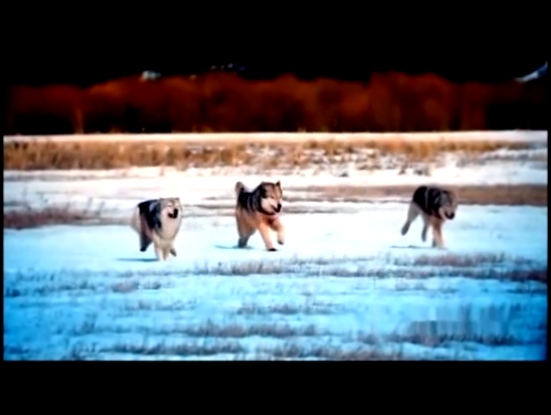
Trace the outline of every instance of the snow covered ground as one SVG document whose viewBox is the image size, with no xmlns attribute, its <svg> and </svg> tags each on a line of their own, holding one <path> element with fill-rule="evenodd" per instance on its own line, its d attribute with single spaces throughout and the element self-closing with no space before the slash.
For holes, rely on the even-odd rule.
<svg viewBox="0 0 551 415">
<path fill-rule="evenodd" d="M 261 175 L 245 166 L 238 168 L 227 167 L 179 170 L 172 167 L 137 167 L 126 169 L 100 170 L 4 171 L 4 210 L 19 208 L 23 203 L 35 208 L 45 205 L 65 205 L 70 202 L 74 208 L 102 209 L 105 215 L 117 216 L 120 211 L 126 216 L 135 204 L 147 198 L 179 196 L 190 215 L 209 215 L 222 213 L 213 209 L 224 208 L 229 215 L 234 202 L 234 184 L 239 180 L 251 187 L 263 180 L 281 180 L 286 197 L 301 201 L 287 204 L 289 208 L 305 209 L 314 206 L 307 199 L 313 195 L 305 190 L 314 186 L 383 186 L 432 184 L 447 185 L 503 185 L 548 184 L 547 162 L 519 159 L 522 154 L 526 156 L 527 150 L 509 151 L 498 150 L 481 156 L 484 162 L 479 164 L 458 165 L 454 156 L 450 154 L 445 165 L 432 168 L 430 176 L 418 175 L 410 168 L 400 175 L 400 169 L 393 168 L 367 171 L 343 166 L 328 165 L 322 172 L 306 168 L 289 171 L 272 170 Z M 350 203 L 343 205 L 319 201 L 315 206 L 325 209 L 346 207 L 364 210 L 364 205 Z M 545 148 L 532 149 L 527 156 L 547 159 L 547 144 Z M 379 201 L 387 200 L 408 202 L 405 198 L 399 200 L 394 197 L 379 197 Z"/>
<path fill-rule="evenodd" d="M 407 199 L 380 198 L 366 203 L 308 200 L 307 186 L 339 184 L 347 185 L 456 184 L 547 184 L 547 169 L 516 159 L 504 151 L 489 156 L 486 164 L 440 168 L 431 178 L 389 170 L 368 172 L 354 171 L 347 175 L 303 171 L 267 177 L 249 175 L 244 169 L 175 170 L 154 168 L 131 169 L 123 171 L 4 172 L 4 210 L 18 209 L 23 202 L 35 207 L 71 202 L 74 207 L 103 205 L 102 215 L 128 218 L 135 204 L 143 199 L 162 196 L 180 196 L 186 208 L 182 229 L 176 241 L 177 257 L 165 263 L 156 262 L 153 251 L 139 252 L 137 235 L 127 226 L 91 226 L 59 225 L 20 230 L 4 229 L 4 359 L 335 359 L 396 358 L 516 360 L 539 360 L 544 358 L 547 327 L 547 283 L 540 280 L 547 271 L 547 207 L 517 206 L 459 206 L 456 219 L 444 225 L 445 251 L 430 248 L 431 234 L 424 244 L 420 239 L 421 221 L 415 222 L 406 237 L 399 234 L 407 212 Z M 252 186 L 262 179 L 281 179 L 285 197 L 302 194 L 301 202 L 285 203 L 282 220 L 287 229 L 286 243 L 275 252 L 266 252 L 258 233 L 251 238 L 249 249 L 236 249 L 237 235 L 231 212 L 235 180 Z"/>
<path fill-rule="evenodd" d="M 187 219 L 175 246 L 179 256 L 165 263 L 155 262 L 153 251 L 139 252 L 137 235 L 127 226 L 56 226 L 18 231 L 4 230 L 4 359 L 53 359 L 226 358 L 322 357 L 337 358 L 345 352 L 362 355 L 372 353 L 404 354 L 404 358 L 499 359 L 542 359 L 547 323 L 547 283 L 525 280 L 530 271 L 547 268 L 547 209 L 523 207 L 494 208 L 467 206 L 458 211 L 457 220 L 449 223 L 444 232 L 448 250 L 436 251 L 420 240 L 421 223 L 416 223 L 405 237 L 398 232 L 405 217 L 405 205 L 388 203 L 374 206 L 362 213 L 289 215 L 283 219 L 287 229 L 287 243 L 276 252 L 266 252 L 258 234 L 252 237 L 250 249 L 237 250 L 235 224 L 231 217 Z"/>
</svg>

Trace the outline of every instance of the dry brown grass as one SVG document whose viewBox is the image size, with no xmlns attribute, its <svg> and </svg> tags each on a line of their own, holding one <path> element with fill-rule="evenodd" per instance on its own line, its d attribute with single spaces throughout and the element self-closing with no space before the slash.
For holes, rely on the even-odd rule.
<svg viewBox="0 0 551 415">
<path fill-rule="evenodd" d="M 165 326 L 157 326 L 153 327 L 141 326 L 136 327 L 130 326 L 97 326 L 94 319 L 90 319 L 83 322 L 74 327 L 71 332 L 77 335 L 83 335 L 101 332 L 118 333 L 138 332 L 150 335 L 163 336 L 169 336 L 173 335 L 184 336 L 191 338 L 211 338 L 228 339 L 245 338 L 254 336 L 276 338 L 315 337 L 327 334 L 326 332 L 312 325 L 308 325 L 297 327 L 282 323 L 264 323 L 247 325 L 237 324 L 220 324 L 210 321 L 210 320 L 198 325 L 184 325 L 180 324 Z"/>
<path fill-rule="evenodd" d="M 462 141 L 445 140 L 437 141 L 409 141 L 405 139 L 389 139 L 387 140 L 362 140 L 345 142 L 339 141 L 311 141 L 304 144 L 302 148 L 308 150 L 322 150 L 328 155 L 336 155 L 348 153 L 354 153 L 359 149 L 372 149 L 378 151 L 382 155 L 390 155 L 403 154 L 408 155 L 411 159 L 424 160 L 429 159 L 444 152 L 463 152 L 469 154 L 479 154 L 494 151 L 502 148 L 506 148 L 512 150 L 517 150 L 531 148 L 532 144 L 519 142 L 493 141 Z"/>
<path fill-rule="evenodd" d="M 95 209 L 88 206 L 82 209 L 75 208 L 69 203 L 62 206 L 57 206 L 51 205 L 39 208 L 35 208 L 27 204 L 23 203 L 16 209 L 4 211 L 4 229 L 24 229 L 52 225 L 96 224 L 113 224 L 121 222 L 104 218 L 102 213 L 103 207 L 101 206 Z"/>
<path fill-rule="evenodd" d="M 196 301 L 192 301 L 182 302 L 178 301 L 174 303 L 164 303 L 150 302 L 142 300 L 138 300 L 137 302 L 133 303 L 125 303 L 124 308 L 125 310 L 134 312 L 139 311 L 143 311 L 147 312 L 154 311 L 167 311 L 172 312 L 186 310 L 190 310 L 196 307 Z"/>
<path fill-rule="evenodd" d="M 547 322 L 544 318 L 539 324 L 540 336 L 528 337 L 512 329 L 513 323 L 519 314 L 525 312 L 526 305 L 502 303 L 478 308 L 471 305 L 461 306 L 457 309 L 444 309 L 438 319 L 413 321 L 402 330 L 381 334 L 370 332 L 351 332 L 338 335 L 313 325 L 294 326 L 284 323 L 238 324 L 219 324 L 209 320 L 199 325 L 179 325 L 160 327 L 97 326 L 94 320 L 86 320 L 71 330 L 71 334 L 81 336 L 100 332 L 119 333 L 141 332 L 149 335 L 178 338 L 178 342 L 123 342 L 100 348 L 93 346 L 73 347 L 66 357 L 70 360 L 92 358 L 101 353 L 121 353 L 138 357 L 152 356 L 195 357 L 221 355 L 229 359 L 252 358 L 258 360 L 286 359 L 293 360 L 311 359 L 332 360 L 416 360 L 460 359 L 469 358 L 468 353 L 457 352 L 444 354 L 434 348 L 449 348 L 460 343 L 474 347 L 478 345 L 492 346 L 541 345 L 545 342 Z M 248 347 L 238 341 L 251 337 L 259 337 L 286 340 L 282 345 L 270 346 Z M 424 351 L 406 354 L 404 350 L 405 343 L 425 347 Z M 343 341 L 341 346 L 326 345 L 323 338 L 341 336 Z M 316 340 L 316 344 L 310 346 L 303 343 L 299 337 L 306 337 Z M 181 336 L 198 339 L 202 341 L 180 340 Z M 13 349 L 10 354 L 23 354 L 27 352 Z"/>
<path fill-rule="evenodd" d="M 205 344 L 202 342 L 183 342 L 175 344 L 171 344 L 159 343 L 150 345 L 148 344 L 124 344 L 126 343 L 117 344 L 103 351 L 115 353 L 139 355 L 152 356 L 189 356 L 211 356 L 221 354 L 241 354 L 246 352 L 246 349 L 237 342 L 225 341 L 220 341 L 212 344 Z"/>
<path fill-rule="evenodd" d="M 75 280 L 77 281 L 68 282 L 52 283 L 50 282 L 42 284 L 38 284 L 30 288 L 23 289 L 7 287 L 4 292 L 4 297 L 9 298 L 22 297 L 35 295 L 44 296 L 50 295 L 54 293 L 64 292 L 69 293 L 82 293 L 83 291 L 92 292 L 97 291 L 101 289 L 101 285 L 92 283 L 88 280 Z"/>
<path fill-rule="evenodd" d="M 111 291 L 120 294 L 129 294 L 138 290 L 156 290 L 166 287 L 158 281 L 150 281 L 142 282 L 134 280 L 124 281 L 112 284 L 100 283 L 92 282 L 89 278 L 83 279 L 55 281 L 50 277 L 48 281 L 43 283 L 42 282 L 36 283 L 23 289 L 7 287 L 4 292 L 4 297 L 9 298 L 30 296 L 37 295 L 47 295 L 63 293 L 102 292 L 107 292 Z M 126 308 L 128 311 L 147 310 L 168 310 L 173 311 L 185 308 L 181 306 L 175 305 L 146 309 L 139 305 L 133 305 Z M 24 278 L 34 279 L 27 274 Z"/>
<path fill-rule="evenodd" d="M 223 325 L 208 321 L 202 325 L 192 326 L 177 326 L 162 328 L 157 328 L 152 331 L 152 334 L 168 335 L 179 334 L 191 337 L 208 338 L 206 337 L 231 338 L 244 338 L 254 336 L 258 336 L 276 338 L 303 337 L 313 337 L 323 335 L 324 332 L 312 325 L 300 327 L 293 327 L 287 324 L 255 324 L 249 325 L 231 324 Z"/>
<path fill-rule="evenodd" d="M 254 315 L 275 315 L 279 314 L 284 315 L 306 314 L 310 315 L 319 314 L 330 314 L 334 312 L 334 307 L 330 304 L 318 303 L 297 304 L 277 304 L 269 305 L 245 304 L 238 308 L 237 314 Z"/>
<path fill-rule="evenodd" d="M 480 266 L 468 269 L 456 267 L 445 269 L 417 269 L 408 267 L 404 261 L 396 261 L 405 268 L 390 271 L 384 268 L 377 268 L 366 266 L 359 267 L 357 270 L 352 271 L 342 268 L 332 268 L 318 272 L 312 271 L 305 273 L 306 275 L 317 276 L 325 276 L 345 278 L 377 278 L 381 279 L 386 278 L 423 279 L 438 277 L 445 278 L 452 278 L 457 277 L 484 280 L 492 279 L 494 280 L 524 282 L 525 281 L 535 281 L 547 283 L 547 269 L 537 269 L 525 270 L 521 269 L 507 270 L 501 270 L 493 268 Z"/>
<path fill-rule="evenodd" d="M 220 340 L 209 344 L 202 342 L 157 343 L 145 344 L 120 343 L 100 349 L 92 346 L 76 345 L 64 356 L 62 360 L 82 360 L 93 359 L 99 353 L 111 353 L 124 354 L 144 357 L 148 356 L 155 357 L 161 356 L 184 357 L 197 357 L 221 355 L 235 355 L 229 360 L 242 359 L 247 355 L 256 360 L 277 360 L 281 359 L 288 360 L 312 359 L 335 360 L 416 360 L 416 357 L 406 357 L 400 348 L 390 351 L 384 351 L 377 348 L 360 346 L 346 350 L 330 346 L 307 347 L 294 343 L 290 343 L 277 347 L 261 347 L 252 353 L 239 343 L 235 341 Z"/>
<path fill-rule="evenodd" d="M 523 258 L 510 257 L 504 254 L 490 254 L 482 254 L 460 255 L 455 254 L 435 255 L 423 255 L 416 257 L 413 261 L 413 265 L 422 266 L 437 266 L 460 267 L 475 267 L 483 265 L 491 265 L 502 264 L 508 262 L 514 263 L 516 265 L 525 265 L 531 262 Z"/>
<path fill-rule="evenodd" d="M 139 287 L 139 283 L 136 281 L 124 281 L 117 283 L 113 284 L 111 288 L 112 288 L 113 292 L 119 293 L 122 294 L 130 293 L 136 291 Z"/>
<path fill-rule="evenodd" d="M 164 287 L 167 277 L 185 278 L 190 275 L 239 277 L 268 275 L 272 276 L 293 275 L 316 278 L 335 277 L 339 278 L 398 279 L 395 290 L 405 289 L 420 290 L 425 288 L 422 284 L 423 280 L 430 278 L 468 278 L 476 280 L 488 280 L 509 281 L 522 283 L 532 281 L 547 285 L 548 271 L 546 266 L 525 259 L 495 255 L 470 255 L 449 257 L 445 254 L 441 260 L 438 254 L 431 257 L 422 256 L 418 259 L 397 257 L 345 258 L 303 258 L 279 260 L 262 260 L 237 263 L 220 263 L 216 265 L 199 264 L 179 270 L 131 270 L 113 273 L 113 277 L 138 281 L 146 279 L 154 279 L 149 283 L 140 283 L 137 289 L 150 289 L 154 290 Z M 100 290 L 108 292 L 131 293 L 136 288 L 134 283 L 93 285 L 89 281 L 94 272 L 87 270 L 75 270 L 70 272 L 71 282 L 63 281 L 52 283 L 52 276 L 46 271 L 35 270 L 31 271 L 20 271 L 15 278 L 19 281 L 35 281 L 33 285 L 24 290 L 5 290 L 5 297 L 14 297 L 43 294 L 58 291 Z M 279 304 L 271 305 L 243 304 L 237 311 L 241 314 L 264 314 L 269 313 L 288 314 L 327 314 L 335 310 L 331 304 L 310 302 L 302 304 Z M 128 305 L 129 311 L 172 310 L 193 309 L 194 303 L 179 304 L 155 304 L 144 302 Z M 543 287 L 537 287 L 533 292 L 540 292 Z M 356 269 L 350 267 L 351 263 L 357 265 Z M 442 291 L 451 290 L 443 286 Z"/>
<path fill-rule="evenodd" d="M 523 184 L 521 185 L 502 185 L 482 186 L 478 185 L 456 186 L 442 186 L 456 192 L 458 196 L 460 205 L 469 205 L 473 204 L 484 205 L 521 205 L 548 206 L 548 192 L 547 185 L 539 184 Z M 305 198 L 293 197 L 288 200 L 292 201 L 307 200 L 366 202 L 372 201 L 377 198 L 395 197 L 400 198 L 411 198 L 415 189 L 419 186 L 403 185 L 381 186 L 363 186 L 337 185 L 317 186 L 316 185 L 303 188 L 293 188 L 294 191 L 309 193 Z"/>
<path fill-rule="evenodd" d="M 310 359 L 333 360 L 409 360 L 469 359 L 468 349 L 474 350 L 481 345 L 493 347 L 525 345 L 542 346 L 546 341 L 547 320 L 544 315 L 539 321 L 536 335 L 528 337 L 514 328 L 516 319 L 527 311 L 530 305 L 502 303 L 479 307 L 469 304 L 454 308 L 444 308 L 439 311 L 436 319 L 411 321 L 405 328 L 390 333 L 360 332 L 353 331 L 337 333 L 311 324 L 299 325 L 272 322 L 255 324 L 219 323 L 208 320 L 199 324 L 184 325 L 180 324 L 159 326 L 97 325 L 95 316 L 91 316 L 70 329 L 69 333 L 74 336 L 86 336 L 102 333 L 131 333 L 152 336 L 151 341 L 145 340 L 141 342 L 125 341 L 102 347 L 76 343 L 63 358 L 70 360 L 93 359 L 104 353 L 124 354 L 134 358 L 183 357 L 196 358 L 219 355 L 226 359 L 252 359 L 261 360 L 284 359 L 295 360 Z M 251 338 L 279 339 L 267 345 L 253 347 L 241 341 Z M 30 350 L 20 346 L 9 346 L 9 354 L 30 358 Z M 424 347 L 405 354 L 404 349 L 406 343 Z M 329 338 L 340 338 L 339 346 L 328 343 Z M 316 342 L 312 345 L 304 344 L 305 337 Z M 154 341 L 161 336 L 169 341 Z M 59 334 L 67 332 L 60 328 Z"/>
<path fill-rule="evenodd" d="M 501 148 L 516 149 L 530 148 L 530 143 L 486 141 L 410 141 L 397 139 L 377 141 L 314 141 L 302 143 L 277 142 L 263 143 L 210 143 L 206 142 L 192 143 L 156 142 L 14 142 L 4 143 L 4 169 L 15 170 L 97 169 L 106 169 L 154 166 L 174 166 L 178 168 L 253 165 L 266 168 L 301 166 L 339 161 L 353 160 L 376 166 L 378 157 L 387 155 L 398 156 L 403 155 L 406 160 L 411 162 L 430 161 L 444 152 L 460 152 L 473 155 L 496 150 Z"/>
<path fill-rule="evenodd" d="M 480 262 L 474 262 L 473 256 L 467 255 L 463 261 L 460 256 L 451 260 L 440 260 L 436 254 L 433 260 L 421 258 L 421 264 L 416 264 L 416 258 L 389 257 L 385 259 L 380 257 L 364 258 L 326 258 L 319 261 L 310 258 L 277 260 L 261 260 L 236 263 L 198 264 L 190 268 L 177 271 L 165 270 L 156 270 L 113 272 L 119 278 L 158 278 L 179 276 L 184 277 L 191 275 L 239 277 L 250 276 L 293 274 L 306 277 L 371 278 L 379 279 L 396 278 L 413 283 L 434 277 L 449 278 L 459 277 L 483 280 L 495 280 L 520 282 L 535 281 L 547 284 L 548 268 L 525 259 L 492 255 L 474 255 Z M 309 306 L 289 308 L 282 305 L 279 311 L 295 312 L 324 312 L 323 307 L 312 304 Z M 21 280 L 40 280 L 46 277 L 39 271 L 16 276 Z M 84 270 L 76 270 L 71 272 L 75 279 L 84 280 L 90 276 L 91 272 Z M 51 285 L 37 286 L 34 290 L 51 289 Z M 351 269 L 350 263 L 358 264 L 356 269 Z M 256 309 L 260 314 L 265 310 L 261 307 Z M 254 307 L 243 311 L 256 312 Z M 380 265 L 381 258 L 385 260 L 386 265 Z M 326 259 L 330 263 L 324 266 Z M 502 267 L 506 264 L 515 266 Z"/>
<path fill-rule="evenodd" d="M 323 346 L 309 347 L 296 344 L 287 344 L 279 347 L 269 348 L 259 348 L 257 352 L 259 359 L 283 359 L 287 360 L 316 359 L 335 361 L 376 361 L 380 360 L 384 361 L 389 360 L 393 361 L 404 360 L 418 360 L 414 357 L 407 357 L 403 352 L 401 348 L 391 351 L 386 351 L 371 347 L 358 347 L 348 350 L 332 346 Z"/>
</svg>

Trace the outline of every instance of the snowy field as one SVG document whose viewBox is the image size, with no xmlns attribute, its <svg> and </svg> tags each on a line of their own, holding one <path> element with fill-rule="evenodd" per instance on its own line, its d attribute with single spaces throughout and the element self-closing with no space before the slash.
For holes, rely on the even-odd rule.
<svg viewBox="0 0 551 415">
<path fill-rule="evenodd" d="M 102 206 L 101 216 L 118 219 L 121 225 L 57 225 L 18 230 L 4 228 L 4 359 L 431 359 L 543 360 L 547 333 L 547 207 L 459 205 L 456 219 L 444 225 L 445 250 L 432 249 L 430 232 L 426 242 L 421 242 L 421 220 L 415 221 L 406 237 L 399 234 L 405 220 L 408 200 L 389 196 L 360 202 L 318 200 L 304 188 L 322 185 L 395 185 L 432 183 L 474 185 L 513 184 L 547 184 L 547 166 L 541 167 L 541 156 L 547 156 L 547 137 L 534 148 L 539 163 L 504 151 L 489 155 L 486 163 L 464 166 L 445 165 L 428 177 L 393 170 L 310 173 L 306 170 L 290 173 L 273 172 L 266 177 L 247 174 L 246 168 L 172 170 L 153 167 L 120 171 L 92 171 L 4 172 L 4 211 L 20 208 L 23 201 L 33 208 L 71 203 L 74 208 Z M 286 243 L 275 252 L 266 252 L 258 234 L 251 237 L 249 249 L 236 249 L 237 236 L 232 212 L 234 183 L 240 180 L 252 187 L 263 179 L 281 179 L 284 193 L 283 223 L 286 227 Z M 185 209 L 182 229 L 176 241 L 177 257 L 165 263 L 157 263 L 152 249 L 139 253 L 137 235 L 124 224 L 138 201 L 161 196 L 181 196 Z"/>
</svg>

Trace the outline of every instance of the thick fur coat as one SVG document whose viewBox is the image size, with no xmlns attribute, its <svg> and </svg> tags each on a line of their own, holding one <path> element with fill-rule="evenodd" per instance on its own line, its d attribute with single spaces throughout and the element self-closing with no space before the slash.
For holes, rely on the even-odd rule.
<svg viewBox="0 0 551 415">
<path fill-rule="evenodd" d="M 131 221 L 131 226 L 139 235 L 139 241 L 140 251 L 143 252 L 153 243 L 156 256 L 159 261 L 163 261 L 168 259 L 170 255 L 176 256 L 176 251 L 173 245 L 175 239 L 180 229 L 182 218 L 182 206 L 179 198 L 159 198 L 161 199 L 147 200 L 142 202 L 137 205 L 134 211 Z"/>
<path fill-rule="evenodd" d="M 401 230 L 401 234 L 406 235 L 411 224 L 420 214 L 424 223 L 421 235 L 422 241 L 426 241 L 427 232 L 430 225 L 433 230 L 433 238 L 432 247 L 444 248 L 444 242 L 442 234 L 442 226 L 446 220 L 453 220 L 456 214 L 458 203 L 457 195 L 453 191 L 434 186 L 420 186 L 414 192 L 408 208 L 407 219 Z"/>
<path fill-rule="evenodd" d="M 284 228 L 280 220 L 280 215 L 282 208 L 282 189 L 279 181 L 275 183 L 267 182 L 263 182 L 251 191 L 247 191 L 243 183 L 237 182 L 235 186 L 235 191 L 237 199 L 235 213 L 238 235 L 238 247 L 242 248 L 246 247 L 250 237 L 258 230 L 268 251 L 276 251 L 269 234 L 269 228 L 277 233 L 277 241 L 280 245 L 284 245 Z"/>
</svg>

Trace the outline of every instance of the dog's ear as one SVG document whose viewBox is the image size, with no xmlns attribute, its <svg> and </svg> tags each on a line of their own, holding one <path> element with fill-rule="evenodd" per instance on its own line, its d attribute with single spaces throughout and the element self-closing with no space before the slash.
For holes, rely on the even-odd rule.
<svg viewBox="0 0 551 415">
<path fill-rule="evenodd" d="M 274 184 L 281 190 L 281 185 L 280 181 L 278 181 Z"/>
<path fill-rule="evenodd" d="M 453 206 L 454 205 L 457 203 L 457 198 L 455 192 L 451 190 L 446 190 L 446 195 L 448 196 L 449 204 Z"/>
</svg>

